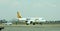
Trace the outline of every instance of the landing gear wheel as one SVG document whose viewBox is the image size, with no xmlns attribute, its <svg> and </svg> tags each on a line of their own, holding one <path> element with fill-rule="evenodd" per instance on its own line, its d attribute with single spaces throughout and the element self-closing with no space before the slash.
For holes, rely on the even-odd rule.
<svg viewBox="0 0 60 31">
<path fill-rule="evenodd" d="M 35 23 L 32 24 L 35 25 Z"/>
<path fill-rule="evenodd" d="M 27 22 L 26 25 L 29 25 Z"/>
</svg>

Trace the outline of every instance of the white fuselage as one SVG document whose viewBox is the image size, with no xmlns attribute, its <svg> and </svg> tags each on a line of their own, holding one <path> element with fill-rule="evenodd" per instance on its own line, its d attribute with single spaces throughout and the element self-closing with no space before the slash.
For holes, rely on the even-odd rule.
<svg viewBox="0 0 60 31">
<path fill-rule="evenodd" d="M 21 22 L 23 22 L 27 21 L 28 24 L 30 24 L 30 22 L 39 22 L 37 23 L 42 22 L 43 22 L 47 21 L 42 18 L 19 18 L 17 19 Z"/>
<path fill-rule="evenodd" d="M 12 23 L 3 23 L 6 25 L 12 25 Z"/>
</svg>

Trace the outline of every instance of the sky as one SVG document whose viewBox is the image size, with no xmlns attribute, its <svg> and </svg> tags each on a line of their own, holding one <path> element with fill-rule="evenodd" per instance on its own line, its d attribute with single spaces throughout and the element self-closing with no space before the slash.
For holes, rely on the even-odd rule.
<svg viewBox="0 0 60 31">
<path fill-rule="evenodd" d="M 19 11 L 22 17 L 41 17 L 47 20 L 60 20 L 60 8 L 59 10 L 60 6 L 60 0 L 0 0 L 0 20 L 1 18 L 4 19 L 10 19 L 17 18 L 17 14 L 16 16 L 17 12 L 18 11 Z"/>
</svg>

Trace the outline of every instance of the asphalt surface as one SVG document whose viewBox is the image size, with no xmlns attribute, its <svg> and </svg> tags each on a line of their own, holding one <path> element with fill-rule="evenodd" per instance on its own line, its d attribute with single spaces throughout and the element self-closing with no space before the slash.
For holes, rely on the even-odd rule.
<svg viewBox="0 0 60 31">
<path fill-rule="evenodd" d="M 48 25 L 10 25 L 6 26 L 8 25 L 2 26 L 5 28 L 0 31 L 60 31 L 60 24 L 53 25 L 55 24 L 51 25 L 52 24 Z M 1 26 L 0 25 L 0 27 L 1 27 Z"/>
</svg>

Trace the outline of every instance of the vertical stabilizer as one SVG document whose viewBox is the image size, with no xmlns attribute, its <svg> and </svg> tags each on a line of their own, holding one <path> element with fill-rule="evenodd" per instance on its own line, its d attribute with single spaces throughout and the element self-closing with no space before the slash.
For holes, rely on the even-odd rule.
<svg viewBox="0 0 60 31">
<path fill-rule="evenodd" d="M 19 12 L 17 12 L 17 16 L 18 18 L 22 18 L 22 17 Z"/>
</svg>

